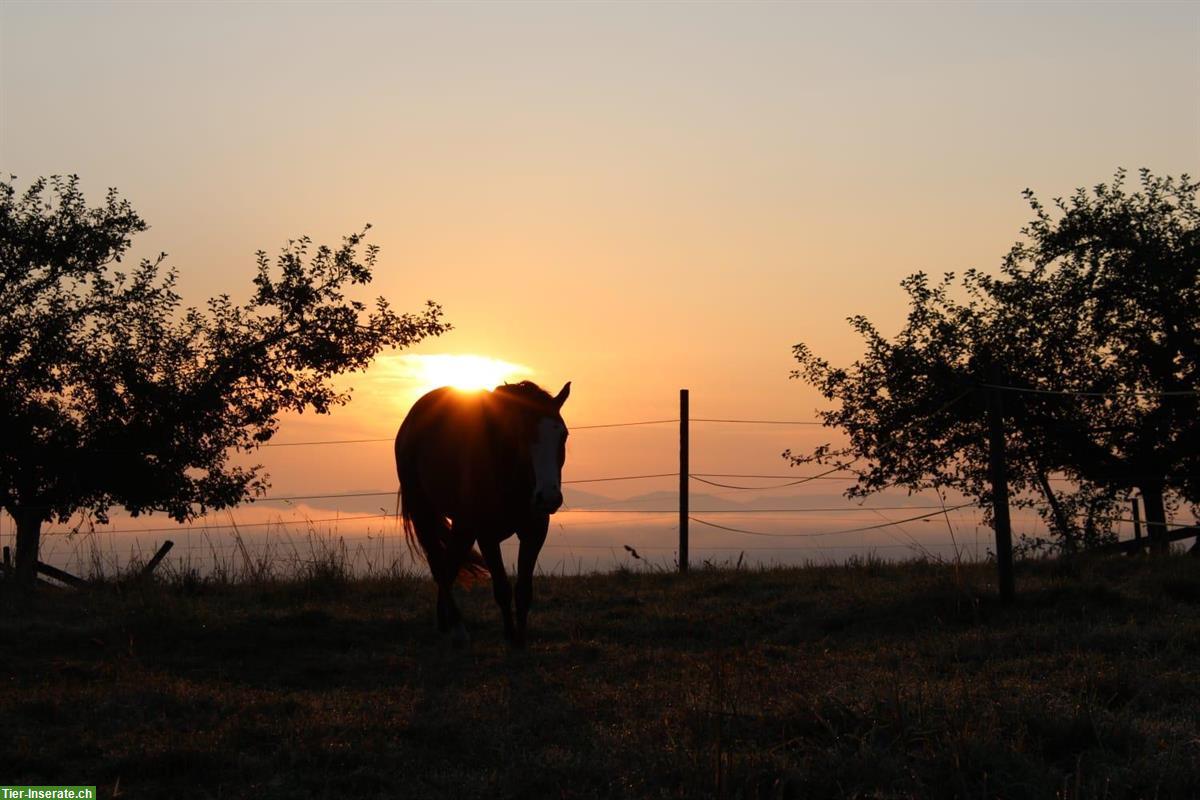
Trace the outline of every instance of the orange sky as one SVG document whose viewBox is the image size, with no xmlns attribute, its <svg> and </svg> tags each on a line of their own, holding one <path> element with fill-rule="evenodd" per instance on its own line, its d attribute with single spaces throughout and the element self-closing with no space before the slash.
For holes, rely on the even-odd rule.
<svg viewBox="0 0 1200 800">
<path fill-rule="evenodd" d="M 246 295 L 256 248 L 272 250 L 301 233 L 329 242 L 369 221 L 382 254 L 374 289 L 405 309 L 435 298 L 457 329 L 414 350 L 418 354 L 482 354 L 518 364 L 551 389 L 574 381 L 566 418 L 577 425 L 675 416 L 678 388 L 691 388 L 693 416 L 810 419 L 820 398 L 789 377 L 791 345 L 802 340 L 834 360 L 849 361 L 859 350 L 844 317 L 861 312 L 893 331 L 905 312 L 897 282 L 910 272 L 995 267 L 1029 215 L 1019 192 L 1028 185 L 1047 198 L 1107 179 L 1118 165 L 1172 174 L 1200 169 L 1200 7 L 1195 4 L 333 4 L 6 3 L 0 6 L 0 167 L 23 183 L 38 175 L 76 172 L 95 201 L 116 185 L 153 226 L 137 243 L 142 255 L 167 250 L 191 303 L 218 292 Z M 394 487 L 387 445 L 263 451 L 279 493 Z M 287 422 L 277 440 L 391 436 L 413 396 L 391 362 L 351 380 L 358 399 L 335 415 Z M 674 431 L 668 428 L 574 435 L 567 478 L 674 470 Z M 778 452 L 818 441 L 810 429 L 706 427 L 695 432 L 694 471 L 786 472 Z M 620 496 L 671 484 L 601 485 L 596 491 Z"/>
</svg>

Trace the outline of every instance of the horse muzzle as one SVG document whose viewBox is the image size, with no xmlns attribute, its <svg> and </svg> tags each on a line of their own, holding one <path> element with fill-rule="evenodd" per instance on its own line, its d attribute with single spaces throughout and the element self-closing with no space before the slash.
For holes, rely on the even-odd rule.
<svg viewBox="0 0 1200 800">
<path fill-rule="evenodd" d="M 533 500 L 533 506 L 535 510 L 541 513 L 552 514 L 560 508 L 563 502 L 563 496 L 560 490 L 554 489 L 536 490 Z"/>
</svg>

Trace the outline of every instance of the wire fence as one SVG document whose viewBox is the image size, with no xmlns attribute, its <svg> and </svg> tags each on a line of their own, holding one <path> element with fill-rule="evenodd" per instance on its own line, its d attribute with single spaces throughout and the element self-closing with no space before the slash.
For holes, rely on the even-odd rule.
<svg viewBox="0 0 1200 800">
<path fill-rule="evenodd" d="M 687 520 L 724 535 L 785 540 L 821 539 L 882 531 L 896 541 L 882 542 L 759 545 L 696 543 L 688 548 L 697 553 L 864 551 L 903 549 L 928 555 L 932 550 L 950 548 L 958 555 L 968 537 L 955 535 L 952 511 L 960 529 L 974 528 L 976 556 L 979 550 L 979 517 L 964 519 L 960 514 L 979 505 L 972 501 L 947 506 L 940 495 L 938 504 L 814 506 L 783 506 L 777 503 L 767 507 L 693 508 Z M 64 537 L 73 543 L 72 560 L 83 563 L 79 551 L 85 543 L 94 547 L 98 538 L 109 536 L 111 554 L 116 552 L 115 536 L 137 537 L 169 533 L 189 539 L 174 549 L 180 553 L 218 553 L 247 548 L 247 540 L 240 532 L 264 530 L 258 545 L 269 546 L 274 531 L 276 548 L 297 548 L 293 535 L 279 536 L 279 532 L 300 530 L 303 536 L 359 547 L 406 548 L 395 514 L 382 509 L 380 513 L 350 514 L 293 520 L 237 520 L 230 515 L 228 523 L 209 520 L 198 524 L 148 527 L 103 526 L 45 531 L 47 537 Z M 678 517 L 678 508 L 630 507 L 628 498 L 565 506 L 554 519 L 557 536 L 544 546 L 551 550 L 608 551 L 637 558 L 636 552 L 678 552 L 678 545 L 648 542 L 627 545 L 574 540 L 571 530 L 583 527 L 619 529 L 637 528 L 662 534 L 679 528 L 662 523 Z M 688 479 L 703 486 L 729 490 L 700 497 L 718 499 L 732 495 L 789 489 L 817 481 L 853 481 L 859 474 L 845 465 L 812 474 L 688 472 Z M 269 495 L 253 499 L 253 503 L 303 504 L 307 501 L 397 498 L 396 490 L 327 492 Z M 825 530 L 794 530 L 800 515 L 833 514 L 876 514 L 883 522 Z M 825 422 L 812 420 L 688 417 L 688 423 L 775 426 L 822 426 Z M 562 482 L 566 485 L 602 484 L 679 478 L 679 471 L 571 478 Z M 392 436 L 265 443 L 262 447 L 310 447 L 374 444 L 394 441 Z M 931 521 L 942 517 L 951 535 L 950 539 L 916 539 L 904 528 L 905 524 Z M 572 425 L 571 432 L 679 424 L 678 418 Z M 793 530 L 764 530 L 714 522 L 711 515 L 741 516 L 788 524 Z M 1112 392 L 1066 392 L 987 384 L 987 388 L 1027 393 L 1114 397 Z M 338 533 L 336 527 L 348 523 L 380 524 L 380 530 L 363 534 Z M 1127 395 L 1195 396 L 1195 390 L 1152 393 L 1139 391 Z M 923 513 L 894 520 L 882 515 L 882 511 L 919 511 Z M 606 515 L 606 519 L 563 521 L 563 515 Z M 233 532 L 236 541 L 213 541 L 209 533 Z M 767 484 L 727 483 L 728 479 L 784 481 Z M 0 527 L 0 540 L 14 538 L 11 524 Z M 335 525 L 335 530 L 317 531 L 319 525 Z M 969 393 L 968 389 L 945 405 L 951 405 Z M 1054 476 L 1051 480 L 1072 481 L 1069 477 Z M 54 557 L 55 544 L 46 557 Z M 1134 522 L 1119 517 L 1121 524 Z"/>
</svg>

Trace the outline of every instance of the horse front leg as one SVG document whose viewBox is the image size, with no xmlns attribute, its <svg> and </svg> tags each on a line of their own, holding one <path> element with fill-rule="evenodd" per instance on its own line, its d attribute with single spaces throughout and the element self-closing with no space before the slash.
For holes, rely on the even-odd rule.
<svg viewBox="0 0 1200 800">
<path fill-rule="evenodd" d="M 519 646 L 524 644 L 526 637 L 527 619 L 533 596 L 532 582 L 533 574 L 537 559 L 546 539 L 549 521 L 549 515 L 538 515 L 518 533 L 520 541 L 518 560 L 518 573 L 515 593 L 517 618 L 514 642 Z"/>
<path fill-rule="evenodd" d="M 514 641 L 516 634 L 513 618 L 512 607 L 512 589 L 504 565 L 499 542 L 495 540 L 484 541 L 481 537 L 479 544 L 480 550 L 492 577 L 494 598 L 502 614 L 505 636 L 510 641 Z"/>
</svg>

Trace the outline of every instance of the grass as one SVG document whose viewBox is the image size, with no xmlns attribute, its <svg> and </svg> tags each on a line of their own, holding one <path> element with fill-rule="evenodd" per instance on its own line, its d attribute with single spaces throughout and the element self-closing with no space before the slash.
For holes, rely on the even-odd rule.
<svg viewBox="0 0 1200 800">
<path fill-rule="evenodd" d="M 459 593 L 474 641 L 463 651 L 441 644 L 433 630 L 433 590 L 429 582 L 404 575 L 352 580 L 332 560 L 288 581 L 265 569 L 255 580 L 212 580 L 179 570 L 148 586 L 119 581 L 89 593 L 43 590 L 31 606 L 7 597 L 0 620 L 0 784 L 98 784 L 103 797 L 326 797 L 453 798 L 730 797 L 1163 798 L 1200 796 L 1200 565 L 1186 557 L 1026 563 L 1018 571 L 1019 602 L 1011 609 L 998 605 L 988 565 L 886 564 L 867 559 L 844 566 L 757 570 L 707 569 L 685 576 L 624 570 L 610 575 L 538 578 L 529 649 L 516 652 L 504 644 L 488 585 Z"/>
</svg>

